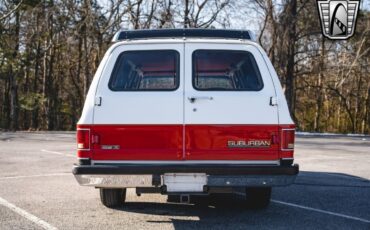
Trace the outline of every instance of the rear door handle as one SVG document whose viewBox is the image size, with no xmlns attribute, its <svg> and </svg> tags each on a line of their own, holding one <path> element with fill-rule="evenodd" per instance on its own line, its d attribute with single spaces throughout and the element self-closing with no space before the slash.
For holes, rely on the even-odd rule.
<svg viewBox="0 0 370 230">
<path fill-rule="evenodd" d="M 213 97 L 205 96 L 191 96 L 193 97 L 188 97 L 188 100 L 191 102 L 189 103 L 193 103 L 197 100 L 213 100 Z"/>
</svg>

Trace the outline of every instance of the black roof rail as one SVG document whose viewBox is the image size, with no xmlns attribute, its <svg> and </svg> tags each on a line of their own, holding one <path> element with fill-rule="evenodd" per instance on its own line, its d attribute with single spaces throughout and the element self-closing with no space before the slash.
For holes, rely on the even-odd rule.
<svg viewBox="0 0 370 230">
<path fill-rule="evenodd" d="M 221 38 L 238 39 L 242 39 L 253 40 L 253 34 L 248 30 L 240 30 L 218 29 L 202 29 L 191 28 L 187 29 L 154 29 L 132 30 L 123 30 L 116 33 L 112 40 L 114 42 L 125 40 L 141 39 L 158 38 L 180 38 L 186 37 L 209 38 Z"/>
</svg>

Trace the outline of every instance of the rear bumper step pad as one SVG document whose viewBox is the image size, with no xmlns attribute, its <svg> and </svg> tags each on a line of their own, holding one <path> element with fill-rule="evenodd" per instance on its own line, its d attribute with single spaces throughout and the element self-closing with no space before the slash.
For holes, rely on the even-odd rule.
<svg viewBox="0 0 370 230">
<path fill-rule="evenodd" d="M 154 165 L 142 164 L 124 164 L 120 165 L 75 165 L 72 171 L 74 175 L 99 174 L 100 175 L 144 175 L 148 174 L 161 175 L 165 173 L 205 173 L 208 175 L 297 175 L 299 171 L 299 167 L 297 164 L 289 166 L 272 166 L 268 165 L 256 166 L 249 165 L 227 164 L 223 165 L 219 164 L 195 164 L 191 165 L 185 164 L 184 165 L 178 164 L 174 165 L 166 164 L 158 164 Z"/>
</svg>

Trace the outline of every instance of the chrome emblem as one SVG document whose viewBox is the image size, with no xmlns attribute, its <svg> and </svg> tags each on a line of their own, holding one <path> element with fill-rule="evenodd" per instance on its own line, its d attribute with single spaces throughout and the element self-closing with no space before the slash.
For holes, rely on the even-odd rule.
<svg viewBox="0 0 370 230">
<path fill-rule="evenodd" d="M 236 141 L 231 141 L 231 140 L 227 142 L 227 146 L 230 148 L 251 148 L 266 147 L 270 147 L 271 145 L 271 141 L 269 140 L 252 140 L 246 141 L 242 140 Z"/>
<path fill-rule="evenodd" d="M 119 150 L 120 148 L 120 146 L 118 145 L 103 145 L 102 144 L 101 149 L 106 150 Z"/>
<path fill-rule="evenodd" d="M 359 0 L 317 0 L 318 9 L 321 23 L 322 32 L 325 37 L 332 39 L 346 39 L 352 36 L 354 33 L 356 23 L 357 15 L 359 8 Z"/>
</svg>

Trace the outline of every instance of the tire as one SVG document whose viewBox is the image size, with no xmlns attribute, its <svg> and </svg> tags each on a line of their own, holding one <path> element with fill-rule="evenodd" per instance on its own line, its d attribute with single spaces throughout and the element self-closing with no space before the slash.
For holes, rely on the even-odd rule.
<svg viewBox="0 0 370 230">
<path fill-rule="evenodd" d="M 102 204 L 107 207 L 110 208 L 118 207 L 123 205 L 125 201 L 126 195 L 126 189 L 105 189 L 101 188 L 100 191 L 100 196 Z"/>
<path fill-rule="evenodd" d="M 271 197 L 271 187 L 247 187 L 246 190 L 246 199 L 248 207 L 252 208 L 253 209 L 263 209 L 267 207 L 269 205 Z"/>
</svg>

